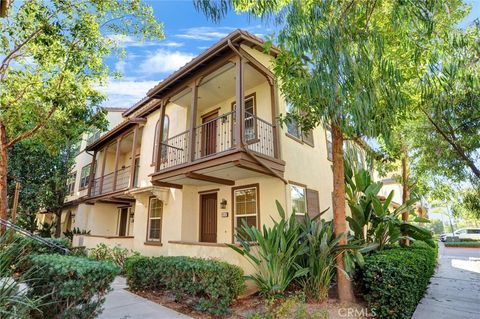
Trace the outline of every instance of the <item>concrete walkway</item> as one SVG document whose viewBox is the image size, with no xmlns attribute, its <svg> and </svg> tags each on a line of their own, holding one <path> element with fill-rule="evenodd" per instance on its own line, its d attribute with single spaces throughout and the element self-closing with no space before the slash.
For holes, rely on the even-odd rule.
<svg viewBox="0 0 480 319">
<path fill-rule="evenodd" d="M 102 319 L 161 319 L 168 318 L 191 319 L 191 317 L 181 314 L 175 311 L 129 292 L 125 290 L 126 286 L 125 279 L 122 277 L 117 277 L 112 285 L 113 290 L 107 295 L 103 313 L 97 318 Z"/>
<path fill-rule="evenodd" d="M 421 301 L 412 317 L 414 319 L 428 319 L 432 318 L 439 319 L 476 319 L 480 318 L 480 248 L 445 248 L 442 242 L 439 245 L 439 266 L 430 283 L 427 293 Z"/>
</svg>

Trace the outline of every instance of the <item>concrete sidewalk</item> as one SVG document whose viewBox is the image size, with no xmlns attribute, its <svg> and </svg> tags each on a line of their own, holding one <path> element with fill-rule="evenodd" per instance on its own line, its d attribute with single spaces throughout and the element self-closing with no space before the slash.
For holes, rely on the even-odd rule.
<svg viewBox="0 0 480 319">
<path fill-rule="evenodd" d="M 103 313 L 97 318 L 104 319 L 164 319 L 170 318 L 189 319 L 190 317 L 153 302 L 129 292 L 123 288 L 126 288 L 125 278 L 121 277 L 117 277 L 112 285 L 113 290 L 107 295 Z"/>
<path fill-rule="evenodd" d="M 442 242 L 439 245 L 439 265 L 434 275 L 431 280 L 427 293 L 421 301 L 412 317 L 414 319 L 428 319 L 432 318 L 439 319 L 475 319 L 480 318 L 480 249 L 476 248 L 445 248 Z"/>
</svg>

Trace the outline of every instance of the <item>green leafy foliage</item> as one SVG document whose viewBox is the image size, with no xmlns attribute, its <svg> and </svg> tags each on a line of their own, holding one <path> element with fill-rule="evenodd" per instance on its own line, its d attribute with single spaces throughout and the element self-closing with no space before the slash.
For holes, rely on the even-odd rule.
<svg viewBox="0 0 480 319">
<path fill-rule="evenodd" d="M 91 231 L 89 229 L 88 231 L 84 229 L 83 228 L 81 231 L 79 227 L 75 227 L 71 230 L 67 230 L 67 231 L 63 233 L 65 237 L 69 239 L 71 243 L 73 240 L 73 236 L 76 235 L 89 235 Z"/>
<path fill-rule="evenodd" d="M 307 253 L 306 241 L 300 243 L 300 226 L 295 218 L 286 218 L 285 212 L 277 201 L 277 208 L 280 215 L 280 221 L 274 221 L 274 225 L 269 229 L 265 224 L 261 230 L 254 226 L 243 225 L 238 228 L 236 237 L 241 247 L 234 245 L 228 245 L 233 249 L 240 254 L 246 257 L 249 262 L 255 267 L 256 271 L 254 274 L 247 276 L 247 278 L 253 280 L 257 285 L 262 293 L 270 295 L 282 294 L 295 279 L 306 274 L 308 269 L 298 264 L 298 256 Z"/>
<path fill-rule="evenodd" d="M 429 281 L 435 270 L 437 258 L 437 247 L 433 248 L 421 242 L 416 242 L 410 247 L 403 247 L 389 248 L 375 253 L 365 258 L 365 263 L 360 273 L 361 283 L 363 290 L 362 294 L 367 302 L 371 312 L 378 318 L 395 319 L 410 319 L 418 303 L 424 294 L 428 285 Z"/>
<path fill-rule="evenodd" d="M 159 257 L 132 256 L 127 259 L 125 265 L 125 274 L 129 287 L 133 289 L 162 290 L 168 290 L 173 292 L 179 297 L 188 297 L 194 299 L 194 307 L 199 310 L 207 311 L 213 314 L 225 314 L 230 304 L 241 294 L 245 287 L 244 283 L 243 272 L 239 267 L 220 261 L 180 256 L 180 257 L 163 256 Z"/>
<path fill-rule="evenodd" d="M 333 223 L 317 219 L 312 220 L 307 214 L 301 217 L 294 215 L 287 217 L 284 210 L 277 200 L 276 204 L 280 217 L 280 221 L 275 221 L 272 227 L 263 226 L 263 230 L 244 224 L 238 228 L 236 237 L 240 246 L 234 245 L 228 245 L 234 250 L 245 257 L 255 267 L 255 273 L 246 277 L 255 282 L 264 295 L 274 296 L 284 294 L 286 290 L 294 284 L 300 285 L 308 298 L 317 301 L 323 301 L 327 296 L 329 287 L 336 269 L 335 258 L 343 252 L 348 251 L 347 259 L 353 257 L 361 263 L 362 257 L 356 246 L 343 246 L 339 244 L 342 234 L 335 236 L 333 230 Z M 353 271 L 353 267 L 346 267 L 348 273 Z M 351 259 L 346 265 L 354 265 Z"/>
<path fill-rule="evenodd" d="M 28 297 L 45 296 L 44 304 L 38 308 L 42 313 L 42 318 L 92 318 L 101 313 L 101 307 L 105 300 L 105 296 L 110 290 L 110 286 L 120 269 L 112 263 L 95 261 L 80 257 L 66 256 L 54 254 L 46 254 L 42 255 L 34 255 L 30 258 L 33 269 L 41 269 L 41 271 L 34 275 L 26 275 L 30 281 Z"/>
<path fill-rule="evenodd" d="M 379 193 L 383 185 L 383 182 L 373 182 L 369 171 L 362 168 L 353 170 L 347 163 L 345 166 L 345 186 L 348 202 L 351 212 L 351 216 L 346 217 L 350 227 L 353 231 L 355 240 L 363 244 L 370 245 L 372 249 L 383 250 L 387 245 L 396 244 L 400 239 L 421 240 L 434 247 L 431 231 L 406 221 L 401 221 L 401 215 L 405 212 L 409 212 L 412 217 L 411 221 L 418 222 L 429 222 L 427 219 L 416 217 L 413 211 L 413 205 L 417 199 L 410 199 L 410 200 L 391 211 L 389 207 L 392 202 L 394 191 L 390 192 L 388 197 L 382 202 L 379 197 Z"/>
<path fill-rule="evenodd" d="M 0 318 L 11 319 L 28 319 L 30 312 L 34 310 L 38 311 L 38 307 L 43 301 L 44 296 L 26 296 L 27 288 L 20 285 L 20 283 L 29 284 L 29 280 L 26 279 L 27 276 L 34 277 L 42 270 L 30 268 L 23 274 L 15 274 L 18 270 L 17 265 L 26 263 L 25 259 L 27 259 L 30 248 L 25 246 L 29 244 L 19 236 L 15 236 L 9 231 L 0 236 Z M 13 245 L 16 249 L 10 249 Z"/>
<path fill-rule="evenodd" d="M 103 243 L 100 243 L 94 248 L 88 250 L 88 256 L 90 259 L 102 261 L 111 261 L 123 270 L 125 265 L 126 258 L 132 255 L 137 256 L 141 255 L 137 252 L 118 246 L 111 248 Z"/>
</svg>

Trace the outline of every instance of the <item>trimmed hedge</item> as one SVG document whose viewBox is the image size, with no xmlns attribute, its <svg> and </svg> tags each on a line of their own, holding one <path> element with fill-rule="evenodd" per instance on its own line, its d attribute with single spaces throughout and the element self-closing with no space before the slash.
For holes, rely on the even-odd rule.
<svg viewBox="0 0 480 319">
<path fill-rule="evenodd" d="M 93 261 L 82 257 L 66 256 L 55 254 L 45 254 L 41 255 L 35 255 L 30 258 L 30 262 L 33 268 L 39 270 L 32 272 L 25 272 L 30 288 L 28 294 L 30 297 L 45 296 L 39 309 L 41 314 L 35 313 L 33 317 L 44 318 L 76 318 L 80 319 L 93 318 L 101 313 L 101 307 L 105 300 L 105 296 L 110 290 L 110 286 L 120 269 L 112 263 Z"/>
<path fill-rule="evenodd" d="M 185 297 L 192 297 L 194 301 L 194 308 L 214 314 L 222 314 L 226 313 L 230 304 L 241 294 L 245 287 L 243 272 L 239 267 L 220 261 L 180 256 L 178 257 L 166 256 L 156 257 L 135 256 L 127 258 L 125 265 L 125 272 L 127 283 L 131 289 L 161 290 L 168 290 L 174 293 L 178 298 Z"/>
<path fill-rule="evenodd" d="M 372 255 L 365 258 L 365 264 L 361 271 L 361 279 L 364 292 L 364 297 L 367 302 L 371 312 L 378 318 L 401 319 L 406 319 L 411 317 L 427 288 L 429 281 L 435 270 L 437 259 L 437 248 L 432 248 L 421 242 L 415 242 L 411 247 L 396 247 L 377 252 Z"/>
<path fill-rule="evenodd" d="M 480 241 L 460 241 L 458 242 L 445 242 L 445 247 L 457 247 L 474 248 L 480 248 Z"/>
</svg>

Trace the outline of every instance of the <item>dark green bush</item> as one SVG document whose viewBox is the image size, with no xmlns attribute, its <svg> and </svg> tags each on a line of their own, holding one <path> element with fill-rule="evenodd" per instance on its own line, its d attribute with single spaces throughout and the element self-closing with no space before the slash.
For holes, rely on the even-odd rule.
<svg viewBox="0 0 480 319">
<path fill-rule="evenodd" d="M 176 257 L 165 256 L 159 257 L 134 256 L 127 258 L 125 265 L 125 273 L 129 287 L 133 289 L 143 289 L 168 290 L 173 292 L 179 297 L 192 297 L 194 301 L 194 307 L 199 310 L 206 311 L 215 314 L 223 314 L 227 312 L 228 307 L 241 293 L 244 288 L 244 283 L 243 272 L 239 267 L 220 261 L 180 256 Z"/>
<path fill-rule="evenodd" d="M 475 248 L 480 248 L 480 241 L 459 241 L 457 242 L 445 242 L 445 247 L 458 247 Z"/>
<path fill-rule="evenodd" d="M 28 297 L 41 296 L 45 296 L 39 310 L 42 318 L 74 318 L 79 319 L 96 317 L 101 311 L 101 306 L 105 300 L 105 296 L 110 290 L 110 286 L 120 269 L 112 263 L 93 261 L 86 258 L 69 256 L 65 256 L 57 254 L 45 254 L 41 255 L 35 255 L 30 258 L 31 265 L 35 269 L 42 269 L 30 277 Z"/>
<path fill-rule="evenodd" d="M 410 318 L 415 310 L 418 303 L 424 295 L 430 279 L 434 272 L 437 258 L 437 247 L 433 248 L 421 242 L 416 242 L 410 247 L 398 247 L 385 249 L 365 258 L 365 264 L 361 271 L 360 277 L 363 290 L 364 297 L 367 302 L 371 312 L 378 318 L 401 319 L 405 319 Z"/>
</svg>

